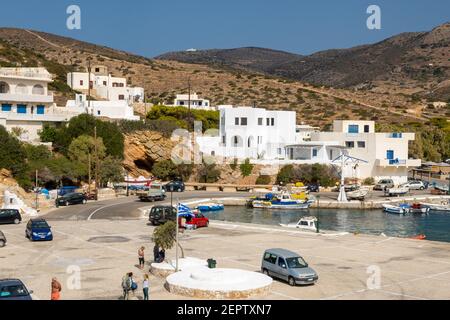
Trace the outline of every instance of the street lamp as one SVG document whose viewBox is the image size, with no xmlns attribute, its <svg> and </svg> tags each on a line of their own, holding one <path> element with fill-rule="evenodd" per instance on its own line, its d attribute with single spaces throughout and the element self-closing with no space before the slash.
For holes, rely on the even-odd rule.
<svg viewBox="0 0 450 320">
<path fill-rule="evenodd" d="M 320 225 L 319 227 L 320 221 L 320 195 L 317 195 L 317 207 L 318 209 L 317 214 L 317 218 L 316 233 L 319 233 L 320 231 Z"/>
</svg>

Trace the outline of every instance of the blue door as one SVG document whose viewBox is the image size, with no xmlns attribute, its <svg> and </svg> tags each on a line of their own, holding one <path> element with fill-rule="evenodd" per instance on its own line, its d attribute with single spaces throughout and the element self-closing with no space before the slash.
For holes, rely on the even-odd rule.
<svg viewBox="0 0 450 320">
<path fill-rule="evenodd" d="M 37 108 L 37 114 L 39 115 L 43 115 L 45 112 L 45 106 L 41 105 L 38 105 Z"/>
<path fill-rule="evenodd" d="M 26 114 L 27 112 L 27 106 L 25 105 L 17 105 L 17 113 L 20 114 Z"/>
<path fill-rule="evenodd" d="M 388 160 L 394 160 L 394 151 L 392 150 L 387 150 L 387 156 L 386 156 Z"/>
</svg>

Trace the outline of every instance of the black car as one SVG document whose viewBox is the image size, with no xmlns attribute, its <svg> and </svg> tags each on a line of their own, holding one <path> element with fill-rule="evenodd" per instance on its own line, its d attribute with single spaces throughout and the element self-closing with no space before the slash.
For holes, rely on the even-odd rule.
<svg viewBox="0 0 450 320">
<path fill-rule="evenodd" d="M 0 212 L 0 224 L 18 224 L 23 220 L 19 211 L 15 209 L 1 209 Z"/>
<path fill-rule="evenodd" d="M 5 235 L 4 236 L 3 232 L 0 231 L 0 247 L 2 247 L 6 246 L 7 242 Z"/>
<path fill-rule="evenodd" d="M 177 192 L 184 192 L 185 190 L 185 186 L 184 182 L 180 181 L 171 181 L 163 186 L 164 190 L 167 192 L 172 192 L 170 191 Z"/>
<path fill-rule="evenodd" d="M 169 221 L 176 221 L 177 212 L 175 208 L 170 206 L 155 206 L 150 210 L 149 217 L 149 221 L 150 221 L 152 225 L 158 225 L 163 224 Z"/>
<path fill-rule="evenodd" d="M 31 293 L 32 295 L 33 291 L 29 291 L 23 283 L 23 282 L 17 279 L 2 279 L 0 282 L 0 300 L 32 300 Z"/>
<path fill-rule="evenodd" d="M 307 186 L 307 190 L 310 192 L 316 192 L 314 193 L 320 192 L 320 186 L 317 184 L 310 184 L 308 185 Z"/>
<path fill-rule="evenodd" d="M 70 193 L 56 199 L 55 203 L 56 207 L 63 206 L 67 206 L 77 204 L 86 204 L 88 199 L 86 195 L 81 193 Z"/>
</svg>

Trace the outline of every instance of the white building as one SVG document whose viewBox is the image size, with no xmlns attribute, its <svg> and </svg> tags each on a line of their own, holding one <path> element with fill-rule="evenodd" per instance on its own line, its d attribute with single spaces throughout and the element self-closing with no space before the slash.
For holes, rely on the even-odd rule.
<svg viewBox="0 0 450 320">
<path fill-rule="evenodd" d="M 135 116 L 134 113 L 133 107 L 128 104 L 127 101 L 122 100 L 112 101 L 88 101 L 86 95 L 77 94 L 74 100 L 68 100 L 66 106 L 67 111 L 73 113 L 81 114 L 82 113 L 88 113 L 93 115 L 96 117 L 105 117 L 111 119 L 120 119 L 133 120 L 135 121 L 140 120 L 139 116 Z"/>
<path fill-rule="evenodd" d="M 339 145 L 344 146 L 348 151 L 348 155 L 360 159 L 367 161 L 367 163 L 360 163 L 355 170 L 356 177 L 363 179 L 368 177 L 372 177 L 376 180 L 387 178 L 393 179 L 395 183 L 399 184 L 407 181 L 408 174 L 408 170 L 412 168 L 421 166 L 421 159 L 410 159 L 408 156 L 409 142 L 415 140 L 415 133 L 379 133 L 375 132 L 375 121 L 370 121 L 334 120 L 333 132 L 316 132 L 311 135 L 311 141 L 337 141 Z"/>
<path fill-rule="evenodd" d="M 53 93 L 48 90 L 48 84 L 53 81 L 49 72 L 44 68 L 0 68 L 0 125 L 2 125 L 10 132 L 19 127 L 21 132 L 19 139 L 29 142 L 39 142 L 39 133 L 45 123 L 62 123 L 68 121 L 71 116 L 63 111 L 64 108 L 57 108 L 54 103 L 53 97 Z"/>
<path fill-rule="evenodd" d="M 89 84 L 91 91 L 91 95 L 95 96 L 99 98 L 111 101 L 119 101 L 123 100 L 131 104 L 134 102 L 144 102 L 144 89 L 140 87 L 131 87 L 127 85 L 127 81 L 125 78 L 115 77 L 107 73 L 107 68 L 100 66 L 94 66 L 93 69 L 96 72 L 87 73 L 89 72 L 72 72 L 67 74 L 67 84 L 74 90 L 87 94 L 89 90 Z"/>
<path fill-rule="evenodd" d="M 408 158 L 408 144 L 415 139 L 414 133 L 376 133 L 374 121 L 360 121 L 342 120 L 334 121 L 333 132 L 319 132 L 316 128 L 304 125 L 296 126 L 296 113 L 289 111 L 271 111 L 259 108 L 222 106 L 220 110 L 220 126 L 218 136 L 205 136 L 197 138 L 197 143 L 201 152 L 205 155 L 223 157 L 229 159 L 236 158 L 242 160 L 247 158 L 251 159 L 253 163 L 271 165 L 302 164 L 312 164 L 316 163 L 334 165 L 341 154 L 346 154 L 355 159 L 355 164 L 350 167 L 344 169 L 344 176 L 353 178 L 362 179 L 372 177 L 377 181 L 384 178 L 392 178 L 397 185 L 407 181 L 408 172 L 410 168 L 421 166 L 421 160 Z"/>
<path fill-rule="evenodd" d="M 192 95 L 186 94 L 180 94 L 176 95 L 173 106 L 180 107 L 178 106 L 187 107 L 191 106 L 191 109 L 208 110 L 216 110 L 216 108 L 212 107 L 209 100 L 201 98 L 195 93 L 190 94 Z"/>
<path fill-rule="evenodd" d="M 220 106 L 220 120 L 219 137 L 204 137 L 197 140 L 201 151 L 206 154 L 232 158 L 245 159 L 245 158 L 256 159 L 285 159 L 285 146 L 295 142 L 296 130 L 296 113 L 289 111 L 270 111 L 262 108 L 242 107 Z"/>
</svg>

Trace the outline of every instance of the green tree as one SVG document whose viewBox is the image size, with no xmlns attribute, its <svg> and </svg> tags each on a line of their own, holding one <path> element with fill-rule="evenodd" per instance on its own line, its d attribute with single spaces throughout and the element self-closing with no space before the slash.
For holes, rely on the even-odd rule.
<svg viewBox="0 0 450 320">
<path fill-rule="evenodd" d="M 218 181 L 221 173 L 220 170 L 217 169 L 215 164 L 207 164 L 205 163 L 201 165 L 200 166 L 198 170 L 198 177 L 200 182 L 203 183 L 214 183 Z"/>
<path fill-rule="evenodd" d="M 155 163 L 151 171 L 158 178 L 164 180 L 170 180 L 175 178 L 178 176 L 178 172 L 177 167 L 171 160 L 164 160 L 159 162 Z"/>
<path fill-rule="evenodd" d="M 19 140 L 15 137 L 9 134 L 6 129 L 2 126 L 0 126 L 0 167 L 11 171 L 11 172 L 18 182 L 22 187 L 27 188 L 31 187 L 31 182 L 28 177 L 28 171 L 29 167 L 26 161 L 26 153 L 24 149 Z"/>
<path fill-rule="evenodd" d="M 254 165 L 250 163 L 250 159 L 247 158 L 240 166 L 240 170 L 243 177 L 245 177 L 250 176 L 253 170 L 254 166 Z"/>
<path fill-rule="evenodd" d="M 160 247 L 165 250 L 169 250 L 175 245 L 176 241 L 176 222 L 168 221 L 168 222 L 154 229 L 152 240 L 155 244 L 155 245 Z M 184 250 L 178 241 L 178 246 L 180 247 L 183 259 L 185 257 Z"/>
<path fill-rule="evenodd" d="M 286 165 L 281 168 L 277 176 L 277 184 L 285 184 L 290 183 L 293 177 L 293 173 L 294 169 L 293 165 Z"/>
</svg>

